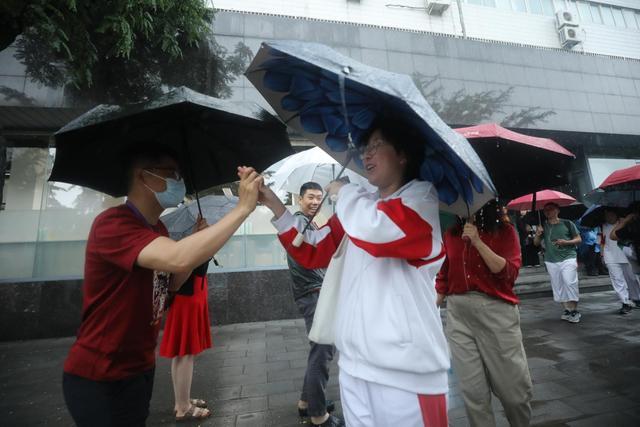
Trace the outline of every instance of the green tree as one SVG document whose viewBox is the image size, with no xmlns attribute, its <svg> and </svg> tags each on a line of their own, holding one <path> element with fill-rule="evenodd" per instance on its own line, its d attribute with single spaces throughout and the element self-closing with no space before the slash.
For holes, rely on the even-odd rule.
<svg viewBox="0 0 640 427">
<path fill-rule="evenodd" d="M 463 90 L 459 90 L 449 95 L 445 95 L 442 86 L 437 85 L 438 76 L 428 77 L 416 71 L 412 76 L 414 82 L 439 116 L 447 123 L 454 125 L 475 125 L 489 120 L 497 115 L 503 114 L 500 124 L 507 127 L 518 128 L 532 126 L 557 113 L 550 110 L 544 110 L 538 107 L 529 107 L 518 110 L 506 115 L 503 109 L 510 99 L 513 93 L 513 87 L 498 91 L 490 90 L 470 94 Z"/>
<path fill-rule="evenodd" d="M 243 68 L 252 53 L 241 43 L 231 53 L 216 43 L 212 35 L 214 12 L 205 0 L 4 0 L 0 5 L 0 49 L 4 49 L 15 41 L 17 49 L 16 56 L 26 67 L 27 74 L 34 80 L 52 87 L 68 86 L 72 96 L 79 101 L 89 104 L 100 102 L 119 103 L 143 100 L 161 93 L 162 85 L 173 86 L 185 85 L 214 96 L 229 96 L 228 84 Z"/>
</svg>

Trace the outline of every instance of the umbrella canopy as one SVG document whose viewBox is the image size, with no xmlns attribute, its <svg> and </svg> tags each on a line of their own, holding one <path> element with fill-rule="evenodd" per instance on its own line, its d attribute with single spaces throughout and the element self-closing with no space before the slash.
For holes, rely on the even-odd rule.
<svg viewBox="0 0 640 427">
<path fill-rule="evenodd" d="M 640 190 L 640 165 L 636 165 L 630 167 L 617 170 L 612 173 L 600 184 L 599 188 L 606 191 L 627 190 Z"/>
<path fill-rule="evenodd" d="M 192 234 L 199 212 L 197 203 L 192 202 L 187 204 L 184 204 L 169 213 L 161 216 L 160 219 L 168 229 L 171 239 L 178 240 Z M 209 195 L 200 198 L 200 206 L 202 210 L 203 218 L 211 225 L 217 222 L 228 213 L 238 204 L 238 197 L 233 197 Z"/>
<path fill-rule="evenodd" d="M 561 207 L 573 204 L 576 200 L 572 197 L 564 193 L 552 190 L 545 190 L 536 192 L 537 210 L 541 210 L 547 203 L 555 203 Z M 507 208 L 513 210 L 532 210 L 533 194 L 529 194 L 513 200 L 507 204 Z"/>
<path fill-rule="evenodd" d="M 586 212 L 587 208 L 583 203 L 575 202 L 571 204 L 560 208 L 559 217 L 566 219 L 572 220 L 576 220 L 582 216 Z"/>
<path fill-rule="evenodd" d="M 421 178 L 433 183 L 438 191 L 441 202 L 441 209 L 464 216 L 478 209 L 495 195 L 495 189 L 484 166 L 467 141 L 443 122 L 426 101 L 410 77 L 367 66 L 344 56 L 324 45 L 295 41 L 264 42 L 246 73 L 247 77 L 287 124 L 325 150 L 343 165 L 348 163 L 353 147 L 349 146 L 349 134 L 358 148 L 367 142 L 360 139 L 379 116 L 406 123 L 418 132 L 424 143 L 425 160 L 421 168 Z M 352 169 L 364 175 L 361 159 L 355 157 Z"/>
<path fill-rule="evenodd" d="M 267 184 L 271 186 L 274 191 L 285 191 L 296 194 L 299 192 L 301 186 L 306 182 L 313 181 L 324 187 L 334 180 L 340 169 L 339 163 L 319 147 L 316 147 L 291 155 L 284 159 L 267 168 L 267 172 L 271 171 L 275 172 L 268 179 Z M 346 169 L 343 175 L 349 177 L 350 182 L 359 184 L 364 186 L 371 191 L 375 191 L 375 187 L 371 186 L 365 178 L 353 171 Z"/>
<path fill-rule="evenodd" d="M 53 169 L 49 179 L 84 186 L 117 197 L 125 195 L 127 191 L 126 172 L 126 153 L 138 144 L 152 142 L 170 147 L 180 155 L 179 163 L 185 177 L 188 192 L 198 191 L 216 185 L 237 180 L 236 167 L 241 164 L 250 165 L 261 171 L 274 162 L 292 153 L 285 126 L 275 117 L 254 103 L 234 103 L 198 93 L 183 86 L 150 101 L 121 106 L 109 105 L 100 105 L 67 124 L 55 134 L 56 156 Z"/>
<path fill-rule="evenodd" d="M 500 196 L 507 199 L 546 188 L 559 186 L 568 183 L 567 173 L 570 167 L 570 162 L 575 159 L 575 155 L 551 139 L 535 137 L 518 133 L 504 128 L 494 123 L 489 123 L 476 126 L 454 129 L 469 141 L 489 172 L 492 180 Z"/>
<path fill-rule="evenodd" d="M 640 200 L 640 189 L 636 190 L 621 190 L 609 191 L 598 189 L 596 189 L 585 195 L 585 199 L 593 203 L 603 205 L 614 207 L 623 208 L 629 207 L 633 203 Z"/>
</svg>

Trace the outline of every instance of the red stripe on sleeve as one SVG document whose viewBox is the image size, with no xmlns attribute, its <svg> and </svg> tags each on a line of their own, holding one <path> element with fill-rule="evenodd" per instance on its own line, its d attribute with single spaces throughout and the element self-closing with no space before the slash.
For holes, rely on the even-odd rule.
<svg viewBox="0 0 640 427">
<path fill-rule="evenodd" d="M 325 268 L 327 267 L 341 240 L 345 232 L 335 214 L 329 220 L 320 230 L 324 230 L 326 226 L 330 228 L 330 232 L 314 246 L 304 241 L 299 248 L 291 244 L 298 234 L 297 228 L 292 228 L 278 236 L 285 249 L 299 264 L 308 269 Z M 318 232 L 318 230 L 310 230 L 307 232 Z"/>
<path fill-rule="evenodd" d="M 417 212 L 403 204 L 400 198 L 377 202 L 377 209 L 383 212 L 401 229 L 405 236 L 392 242 L 380 243 L 372 243 L 357 239 L 350 236 L 352 242 L 375 257 L 385 257 L 402 258 L 410 260 L 416 260 L 428 257 L 432 251 L 432 228 L 430 224 L 421 217 Z"/>
</svg>

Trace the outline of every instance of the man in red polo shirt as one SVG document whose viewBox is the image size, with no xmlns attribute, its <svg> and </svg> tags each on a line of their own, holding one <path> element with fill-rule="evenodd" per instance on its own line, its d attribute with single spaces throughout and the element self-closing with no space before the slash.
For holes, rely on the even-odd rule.
<svg viewBox="0 0 640 427">
<path fill-rule="evenodd" d="M 83 291 L 82 321 L 75 341 L 64 364 L 63 388 L 66 404 L 77 426 L 143 426 L 148 415 L 155 365 L 155 347 L 168 291 L 178 289 L 196 267 L 211 258 L 222 246 L 255 208 L 262 179 L 252 168 L 240 174 L 239 204 L 218 223 L 177 242 L 169 239 L 167 231 L 159 218 L 164 209 L 179 204 L 185 196 L 185 188 L 174 153 L 157 145 L 147 145 L 128 156 L 129 189 L 126 204 L 111 208 L 100 214 L 93 223 L 87 242 Z M 208 411 L 191 411 L 198 417 L 209 416 Z"/>
</svg>

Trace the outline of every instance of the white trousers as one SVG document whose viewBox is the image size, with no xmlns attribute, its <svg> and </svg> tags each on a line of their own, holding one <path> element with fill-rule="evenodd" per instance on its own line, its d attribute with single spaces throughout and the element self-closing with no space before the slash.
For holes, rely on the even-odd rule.
<svg viewBox="0 0 640 427">
<path fill-rule="evenodd" d="M 621 303 L 626 304 L 630 303 L 629 298 L 629 289 L 627 280 L 636 280 L 635 276 L 632 271 L 630 265 L 627 263 L 624 264 L 620 263 L 608 263 L 606 265 L 609 272 L 610 279 L 614 290 L 620 299 Z M 626 275 L 624 270 L 628 270 Z"/>
<path fill-rule="evenodd" d="M 426 396 L 356 378 L 340 370 L 339 379 L 341 400 L 344 417 L 347 427 L 447 427 L 446 395 L 434 395 Z"/>
<path fill-rule="evenodd" d="M 568 302 L 575 302 L 579 301 L 578 273 L 577 272 L 577 261 L 574 257 L 557 263 L 545 262 L 550 278 L 551 285 L 553 293 L 554 301 L 561 303 Z"/>
</svg>

